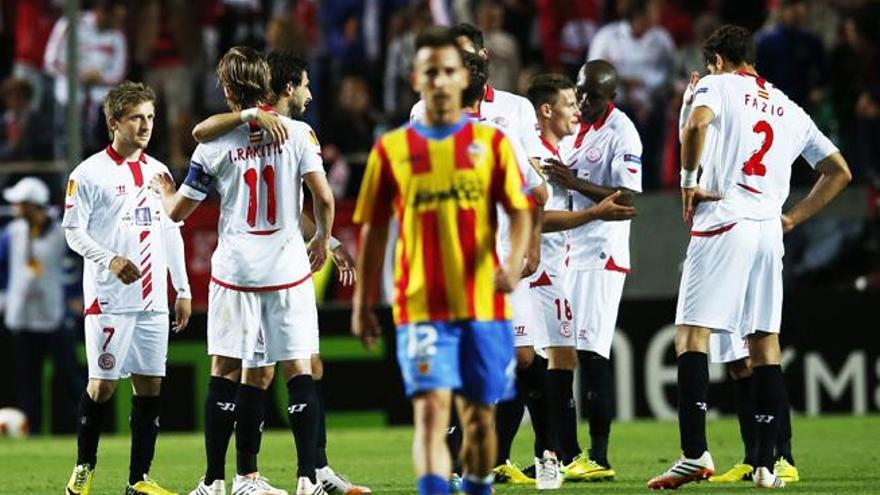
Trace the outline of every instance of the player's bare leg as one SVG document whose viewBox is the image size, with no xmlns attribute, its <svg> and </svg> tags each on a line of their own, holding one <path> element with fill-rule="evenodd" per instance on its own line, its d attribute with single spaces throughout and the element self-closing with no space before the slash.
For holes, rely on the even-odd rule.
<svg viewBox="0 0 880 495">
<path fill-rule="evenodd" d="M 707 328 L 687 325 L 678 325 L 675 339 L 675 346 L 678 363 L 679 424 L 682 453 L 682 457 L 666 472 L 648 481 L 648 487 L 653 489 L 676 488 L 686 483 L 708 479 L 714 472 L 714 464 L 708 451 L 705 430 L 705 420 L 707 409 L 708 381 L 708 354 L 711 331 Z"/>
<path fill-rule="evenodd" d="M 150 479 L 148 475 L 155 451 L 155 447 L 160 425 L 160 398 L 162 377 L 132 374 L 131 381 L 133 392 L 130 422 L 132 439 L 131 440 L 129 484 L 126 490 L 126 495 L 171 495 L 171 492 L 161 487 L 154 481 Z"/>
<path fill-rule="evenodd" d="M 107 410 L 110 406 L 108 402 L 115 392 L 117 384 L 116 380 L 90 378 L 78 405 L 77 436 L 77 462 L 66 488 L 67 495 L 89 495 L 97 459 L 97 450 L 102 422 Z"/>
<path fill-rule="evenodd" d="M 779 344 L 778 334 L 758 331 L 748 336 L 749 352 L 752 363 L 752 369 L 755 392 L 755 418 L 757 434 L 757 450 L 754 481 L 757 486 L 768 488 L 779 488 L 785 485 L 784 481 L 773 474 L 774 464 L 774 451 L 779 434 L 785 389 L 781 365 L 781 352 Z"/>
<path fill-rule="evenodd" d="M 484 495 L 491 493 L 493 478 L 493 463 L 497 455 L 497 438 L 494 426 L 495 406 L 489 405 L 477 404 L 458 396 L 456 403 L 463 430 L 463 440 L 461 457 L 463 474 L 462 491 L 467 494 Z"/>
<path fill-rule="evenodd" d="M 418 492 L 424 494 L 444 494 L 449 493 L 448 480 L 451 470 L 451 458 L 446 443 L 446 432 L 449 424 L 452 399 L 452 392 L 447 389 L 440 389 L 416 393 L 412 399 L 414 419 L 414 433 L 412 451 L 412 456 L 418 484 Z"/>
<path fill-rule="evenodd" d="M 206 469 L 204 476 L 190 495 L 226 495 L 225 476 L 225 463 L 229 442 L 234 431 L 235 415 L 235 400 L 241 376 L 241 360 L 229 357 L 213 355 L 211 359 L 211 374 L 207 397 L 204 405 Z"/>
<path fill-rule="evenodd" d="M 318 427 L 316 449 L 316 473 L 318 481 L 329 494 L 355 495 L 373 493 L 370 488 L 353 484 L 344 476 L 334 471 L 327 458 L 326 449 L 327 440 L 326 429 L 326 413 L 321 382 L 324 371 L 323 362 L 319 354 L 315 353 L 311 357 L 312 375 L 316 385 L 318 404 Z"/>
</svg>

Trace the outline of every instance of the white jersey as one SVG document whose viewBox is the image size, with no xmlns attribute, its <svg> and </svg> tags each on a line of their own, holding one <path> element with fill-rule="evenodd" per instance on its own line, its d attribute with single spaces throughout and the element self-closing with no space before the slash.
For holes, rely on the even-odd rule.
<svg viewBox="0 0 880 495">
<path fill-rule="evenodd" d="M 541 238 L 541 251 L 542 261 L 551 275 L 563 274 L 565 253 L 568 236 L 567 231 L 542 233 Z M 549 190 L 549 198 L 544 208 L 545 211 L 567 211 L 569 206 L 570 191 L 551 182 L 547 182 Z M 554 159 L 563 164 L 568 163 L 560 154 L 559 149 L 542 138 L 542 153 L 539 157 L 542 165 L 546 159 Z"/>
<path fill-rule="evenodd" d="M 0 237 L 0 262 L 5 262 L 8 268 L 8 285 L 5 304 L 5 326 L 11 330 L 54 331 L 60 327 L 64 314 L 65 303 L 64 296 L 64 261 L 66 254 L 66 244 L 63 230 L 55 218 L 48 219 L 44 230 L 36 237 L 31 236 L 31 227 L 26 220 L 19 218 L 10 222 Z"/>
<path fill-rule="evenodd" d="M 699 203 L 696 210 L 693 227 L 694 231 L 710 231 L 743 219 L 764 220 L 781 217 L 783 203 L 788 196 L 792 164 L 798 156 L 803 156 L 811 166 L 838 151 L 832 142 L 819 131 L 806 112 L 775 87 L 762 78 L 743 72 L 704 76 L 695 87 L 692 108 L 703 106 L 712 110 L 716 117 L 710 125 L 706 143 L 701 159 L 702 173 L 699 184 L 702 189 L 720 194 L 724 198 L 719 201 Z"/>
<path fill-rule="evenodd" d="M 282 117 L 290 131 L 290 137 L 283 143 L 271 142 L 266 132 L 251 124 L 244 124 L 215 140 L 199 145 L 193 154 L 190 172 L 180 190 L 182 195 L 197 201 L 203 200 L 212 187 L 221 195 L 221 209 L 218 227 L 218 245 L 212 257 L 212 281 L 224 287 L 237 290 L 278 290 L 296 285 L 312 275 L 301 231 L 302 185 L 303 175 L 310 173 L 324 173 L 319 144 L 313 131 L 307 124 Z"/>
<path fill-rule="evenodd" d="M 635 192 L 641 192 L 641 164 L 642 144 L 636 128 L 626 114 L 611 105 L 605 120 L 591 124 L 581 123 L 575 135 L 564 138 L 560 143 L 561 154 L 567 158 L 569 167 L 574 170 L 577 176 L 597 185 L 613 188 L 625 188 Z M 628 272 L 630 268 L 629 237 L 630 221 L 607 221 L 595 220 L 569 231 L 569 267 L 577 270 L 600 269 Z M 571 192 L 571 207 L 574 212 L 597 204 L 589 198 L 576 192 Z"/>
<path fill-rule="evenodd" d="M 179 227 L 166 216 L 160 198 L 146 186 L 155 174 L 171 174 L 164 164 L 142 152 L 137 162 L 127 162 L 109 146 L 79 164 L 70 175 L 62 225 L 66 228 L 81 228 L 96 242 L 106 249 L 133 262 L 142 273 L 142 278 L 126 286 L 109 269 L 84 259 L 83 294 L 88 314 L 138 312 L 143 311 L 168 312 L 167 292 L 168 264 L 166 248 L 165 230 Z"/>
</svg>

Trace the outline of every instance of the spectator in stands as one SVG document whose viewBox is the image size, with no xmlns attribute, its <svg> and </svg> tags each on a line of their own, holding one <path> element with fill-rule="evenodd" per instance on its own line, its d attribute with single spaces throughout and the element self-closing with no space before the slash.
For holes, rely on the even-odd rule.
<svg viewBox="0 0 880 495">
<path fill-rule="evenodd" d="M 85 154 L 96 151 L 106 143 L 107 137 L 104 121 L 101 114 L 101 106 L 110 88 L 125 79 L 127 72 L 127 41 L 120 27 L 117 8 L 124 9 L 124 5 L 114 0 L 95 0 L 91 8 L 83 13 L 76 21 L 78 28 L 78 59 L 79 85 L 77 95 L 83 111 L 83 141 Z M 55 114 L 55 158 L 63 158 L 66 152 L 65 111 L 68 101 L 67 64 L 67 51 L 66 46 L 69 20 L 62 16 L 55 24 L 47 44 L 43 68 L 54 78 Z"/>
<path fill-rule="evenodd" d="M 634 120 L 643 141 L 643 188 L 648 189 L 658 189 L 659 183 L 661 153 L 665 131 L 666 100 L 669 94 L 670 76 L 675 57 L 675 46 L 669 33 L 659 25 L 661 0 L 630 0 L 625 7 L 623 20 L 606 24 L 595 34 L 586 60 L 603 59 L 612 63 L 616 68 L 623 86 L 619 92 L 617 102 Z"/>
<path fill-rule="evenodd" d="M 364 78 L 354 75 L 347 75 L 341 80 L 335 109 L 331 114 L 329 121 L 323 126 L 324 132 L 322 136 L 324 146 L 323 155 L 326 160 L 331 163 L 330 175 L 331 183 L 337 196 L 354 198 L 357 193 L 369 152 L 376 138 L 375 131 L 378 119 L 372 105 L 368 83 Z"/>
<path fill-rule="evenodd" d="M 74 353 L 75 345 L 73 331 L 61 325 L 68 305 L 66 298 L 77 290 L 67 280 L 72 266 L 65 266 L 67 250 L 64 234 L 59 221 L 48 214 L 49 190 L 43 182 L 28 176 L 3 192 L 4 199 L 13 205 L 16 219 L 10 222 L 0 235 L 0 278 L 5 281 L 4 321 L 7 328 L 13 333 L 17 366 L 15 376 L 18 382 L 18 405 L 27 415 L 32 431 L 40 432 L 42 417 L 42 389 L 43 363 L 47 353 L 52 355 L 55 376 L 61 378 L 72 418 L 84 382 L 76 366 Z M 76 304 L 81 312 L 81 301 Z"/>
<path fill-rule="evenodd" d="M 140 11 L 136 42 L 135 59 L 146 68 L 145 82 L 155 90 L 163 107 L 165 130 L 157 133 L 167 147 L 168 162 L 172 169 L 181 169 L 188 165 L 187 158 L 195 148 L 189 136 L 194 123 L 193 115 L 194 71 L 201 54 L 200 31 L 192 28 L 196 24 L 191 3 L 181 0 L 149 0 L 138 4 Z"/>
<path fill-rule="evenodd" d="M 536 0 L 536 6 L 540 45 L 544 64 L 549 70 L 557 72 L 563 71 L 574 78 L 582 63 L 588 46 L 598 28 L 599 0 L 582 0 L 573 2 L 569 0 Z"/>
<path fill-rule="evenodd" d="M 389 23 L 390 41 L 387 51 L 383 90 L 383 108 L 392 125 L 397 125 L 408 120 L 410 110 L 420 97 L 412 92 L 410 81 L 410 76 L 412 72 L 412 64 L 415 52 L 415 38 L 419 33 L 432 24 L 432 17 L 428 2 L 421 0 L 394 15 Z"/>
<path fill-rule="evenodd" d="M 34 98 L 32 86 L 27 79 L 9 78 L 0 85 L 0 97 L 3 103 L 2 126 L 0 130 L 0 161 L 42 160 L 51 158 L 51 133 L 46 131 L 47 122 L 41 116 L 32 103 Z"/>
<path fill-rule="evenodd" d="M 43 71 L 43 58 L 47 42 L 53 26 L 58 16 L 58 7 L 61 2 L 57 0 L 20 0 L 17 2 L 14 35 L 14 53 L 13 76 L 17 78 L 26 79 L 30 84 L 33 90 L 31 104 L 33 109 L 43 109 L 44 94 L 47 83 L 47 78 Z"/>
<path fill-rule="evenodd" d="M 796 103 L 809 112 L 815 109 L 821 99 L 826 77 L 826 64 L 825 49 L 820 38 L 805 29 L 809 15 L 809 2 L 805 0 L 780 0 L 774 15 L 777 20 L 765 30 L 758 33 L 756 41 L 757 71 L 765 78 L 784 92 Z"/>
<path fill-rule="evenodd" d="M 489 52 L 490 75 L 489 82 L 492 86 L 505 91 L 515 91 L 517 84 L 517 79 L 520 69 L 520 51 L 516 39 L 510 34 L 504 31 L 504 10 L 501 4 L 494 0 L 482 0 L 476 7 L 476 21 L 477 25 L 483 33 L 485 47 Z"/>
</svg>

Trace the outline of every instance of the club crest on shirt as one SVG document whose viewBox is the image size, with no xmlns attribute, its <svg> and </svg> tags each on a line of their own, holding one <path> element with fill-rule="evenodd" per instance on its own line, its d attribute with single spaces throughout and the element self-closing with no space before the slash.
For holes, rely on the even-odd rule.
<svg viewBox="0 0 880 495">
<path fill-rule="evenodd" d="M 492 119 L 492 122 L 496 125 L 505 129 L 507 129 L 508 125 L 508 123 L 507 119 L 502 116 L 499 116 Z"/>
<path fill-rule="evenodd" d="M 591 162 L 596 162 L 600 160 L 602 156 L 602 153 L 600 149 L 595 147 L 591 147 L 586 152 L 586 158 Z"/>
<path fill-rule="evenodd" d="M 101 369 L 106 370 L 110 370 L 114 368 L 116 363 L 115 356 L 109 352 L 105 352 L 100 354 L 98 358 L 98 364 Z"/>
<path fill-rule="evenodd" d="M 561 335 L 566 338 L 571 336 L 572 334 L 572 328 L 571 323 L 567 321 L 563 321 L 560 326 L 559 330 Z"/>
<path fill-rule="evenodd" d="M 484 148 L 481 144 L 477 143 L 472 143 L 468 146 L 467 151 L 468 157 L 472 165 L 479 163 L 483 156 L 485 152 Z"/>
</svg>

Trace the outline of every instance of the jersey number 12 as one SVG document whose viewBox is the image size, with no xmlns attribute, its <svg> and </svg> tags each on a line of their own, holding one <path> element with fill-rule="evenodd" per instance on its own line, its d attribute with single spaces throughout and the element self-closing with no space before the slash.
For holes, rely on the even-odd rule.
<svg viewBox="0 0 880 495">
<path fill-rule="evenodd" d="M 258 204 L 258 174 L 256 168 L 249 168 L 243 173 L 244 182 L 248 189 L 248 204 L 246 220 L 248 224 L 253 228 L 256 224 L 256 220 Z M 266 220 L 270 225 L 274 225 L 276 221 L 275 173 L 273 165 L 266 165 L 261 169 L 260 174 L 262 180 L 266 185 L 267 200 L 266 203 Z"/>
</svg>

